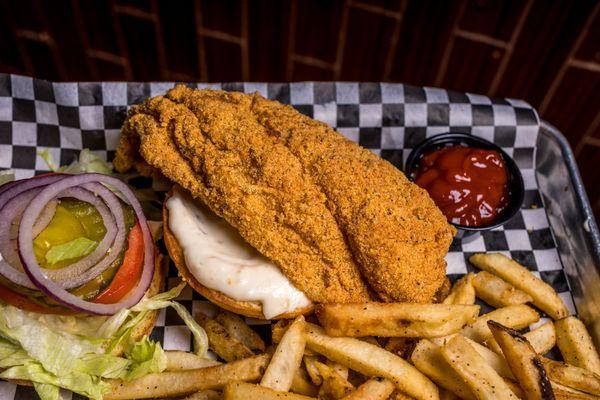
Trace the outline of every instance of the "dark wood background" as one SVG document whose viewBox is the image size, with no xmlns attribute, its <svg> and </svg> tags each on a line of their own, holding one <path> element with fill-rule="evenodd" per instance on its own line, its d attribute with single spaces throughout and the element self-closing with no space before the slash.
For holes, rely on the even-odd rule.
<svg viewBox="0 0 600 400">
<path fill-rule="evenodd" d="M 32 75 L 57 81 L 78 80 L 280 81 L 324 80 L 395 81 L 525 99 L 537 107 L 543 117 L 565 133 L 573 146 L 596 215 L 600 217 L 600 175 L 597 164 L 600 157 L 600 2 L 585 0 L 242 0 L 0 0 L 0 71 Z"/>
</svg>

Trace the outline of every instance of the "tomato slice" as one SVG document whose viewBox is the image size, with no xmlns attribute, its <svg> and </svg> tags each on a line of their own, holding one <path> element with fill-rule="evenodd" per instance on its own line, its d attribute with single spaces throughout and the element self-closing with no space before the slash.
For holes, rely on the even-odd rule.
<svg viewBox="0 0 600 400">
<path fill-rule="evenodd" d="M 0 299 L 6 303 L 17 308 L 28 311 L 45 314 L 66 315 L 71 315 L 76 314 L 76 312 L 65 308 L 49 307 L 42 305 L 32 300 L 25 295 L 14 291 L 1 284 L 0 285 Z"/>
<path fill-rule="evenodd" d="M 124 255 L 123 263 L 115 275 L 109 286 L 96 297 L 93 301 L 94 303 L 111 304 L 118 302 L 120 300 L 132 290 L 138 281 L 142 270 L 144 254 L 144 242 L 141 227 L 138 222 L 131 231 L 128 238 L 128 247 Z"/>
</svg>

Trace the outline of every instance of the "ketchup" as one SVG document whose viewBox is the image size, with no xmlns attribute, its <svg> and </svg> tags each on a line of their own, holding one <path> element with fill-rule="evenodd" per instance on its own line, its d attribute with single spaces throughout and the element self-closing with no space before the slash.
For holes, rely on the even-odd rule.
<svg viewBox="0 0 600 400">
<path fill-rule="evenodd" d="M 458 146 L 446 147 L 425 154 L 422 158 L 415 177 L 415 183 L 428 191 L 433 200 L 450 222 L 465 226 L 480 226 L 490 224 L 507 207 L 509 196 L 508 183 L 508 174 L 502 157 L 498 151 Z"/>
</svg>

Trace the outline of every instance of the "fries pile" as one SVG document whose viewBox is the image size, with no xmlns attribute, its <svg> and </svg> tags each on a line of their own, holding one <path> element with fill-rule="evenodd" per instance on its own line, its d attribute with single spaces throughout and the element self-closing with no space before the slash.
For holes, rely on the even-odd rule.
<svg viewBox="0 0 600 400">
<path fill-rule="evenodd" d="M 475 254 L 470 261 L 483 271 L 468 274 L 456 283 L 442 304 L 377 303 L 351 304 L 321 304 L 316 307 L 316 320 L 312 317 L 280 321 L 272 326 L 272 346 L 267 347 L 261 338 L 238 316 L 222 311 L 214 318 L 199 316 L 198 321 L 206 330 L 212 351 L 226 362 L 203 359 L 189 353 L 167 352 L 167 370 L 129 382 L 113 381 L 113 392 L 106 396 L 107 400 L 188 396 L 188 400 L 217 399 L 232 400 L 279 399 L 367 400 L 506 399 L 600 399 L 600 358 L 583 323 L 569 313 L 564 303 L 553 289 L 518 263 L 500 254 Z M 551 320 L 526 333 L 518 332 L 541 320 L 537 309 L 545 313 Z M 543 356 L 557 345 L 565 362 L 554 361 Z M 480 316 L 476 297 L 497 309 Z"/>
</svg>

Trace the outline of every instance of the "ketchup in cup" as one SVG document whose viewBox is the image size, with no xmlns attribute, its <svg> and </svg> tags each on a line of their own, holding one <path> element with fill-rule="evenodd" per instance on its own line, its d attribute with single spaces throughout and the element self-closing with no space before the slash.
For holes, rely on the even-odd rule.
<svg viewBox="0 0 600 400">
<path fill-rule="evenodd" d="M 456 145 L 449 147 L 445 147 L 425 154 L 420 161 L 418 170 L 415 175 L 415 183 L 428 191 L 433 200 L 450 222 L 464 226 L 477 227 L 491 224 L 502 211 L 507 207 L 509 198 L 508 173 L 503 159 L 498 151 Z"/>
</svg>

